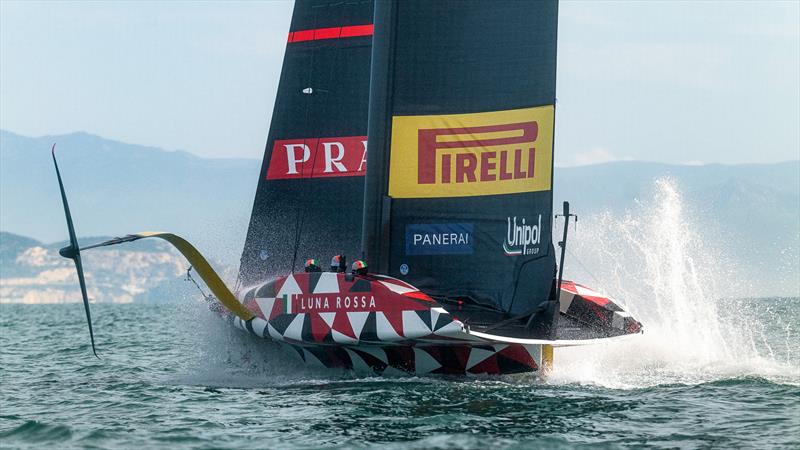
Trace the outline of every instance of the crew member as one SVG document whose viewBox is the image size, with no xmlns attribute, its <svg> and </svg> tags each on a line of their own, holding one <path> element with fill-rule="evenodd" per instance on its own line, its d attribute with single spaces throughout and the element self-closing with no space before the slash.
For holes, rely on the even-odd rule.
<svg viewBox="0 0 800 450">
<path fill-rule="evenodd" d="M 352 273 L 355 275 L 365 275 L 367 274 L 367 270 L 368 268 L 366 262 L 362 260 L 356 260 L 352 265 Z"/>
<path fill-rule="evenodd" d="M 316 259 L 310 258 L 312 259 L 307 259 L 305 262 L 305 272 L 321 272 L 321 269 Z"/>
<path fill-rule="evenodd" d="M 337 255 L 332 258 L 331 263 L 331 272 L 346 272 L 346 257 L 343 255 Z"/>
</svg>

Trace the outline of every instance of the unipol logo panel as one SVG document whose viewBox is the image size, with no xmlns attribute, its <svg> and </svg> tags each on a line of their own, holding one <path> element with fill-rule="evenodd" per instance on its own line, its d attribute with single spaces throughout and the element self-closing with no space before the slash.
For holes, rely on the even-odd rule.
<svg viewBox="0 0 800 450">
<path fill-rule="evenodd" d="M 551 190 L 554 106 L 548 105 L 543 107 L 469 114 L 425 116 L 397 116 L 393 117 L 390 168 L 389 195 L 396 198 L 460 197 L 505 194 Z"/>
<path fill-rule="evenodd" d="M 267 179 L 319 178 L 326 177 L 364 176 L 366 168 L 366 156 L 367 136 L 351 136 L 346 137 L 277 140 L 274 144 L 267 173 Z"/>
</svg>

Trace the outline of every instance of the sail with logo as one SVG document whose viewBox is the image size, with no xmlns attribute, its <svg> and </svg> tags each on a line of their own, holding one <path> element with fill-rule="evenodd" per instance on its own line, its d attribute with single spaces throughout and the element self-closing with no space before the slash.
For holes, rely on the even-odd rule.
<svg viewBox="0 0 800 450">
<path fill-rule="evenodd" d="M 295 6 L 280 83 L 240 270 L 241 289 L 229 289 L 204 257 L 188 241 L 170 233 L 140 232 L 78 249 L 63 184 L 58 174 L 72 244 L 59 252 L 76 263 L 91 335 L 91 319 L 79 252 L 146 238 L 163 238 L 181 252 L 210 289 L 209 303 L 226 321 L 249 334 L 279 343 L 307 364 L 381 374 L 504 374 L 545 371 L 553 364 L 553 348 L 606 342 L 640 333 L 643 326 L 610 297 L 563 278 L 564 244 L 557 277 L 553 241 L 552 187 L 557 15 L 557 1 L 412 0 L 368 2 L 357 0 L 298 0 Z M 319 262 L 342 253 L 357 259 L 347 272 L 343 263 L 329 266 Z"/>
<path fill-rule="evenodd" d="M 372 0 L 298 0 L 295 4 L 275 105 L 248 231 L 240 265 L 240 280 L 246 285 L 292 271 L 303 259 L 338 254 L 357 256 L 360 252 L 360 235 L 364 177 L 366 166 L 366 143 L 373 9 Z"/>
<path fill-rule="evenodd" d="M 376 3 L 369 139 L 371 152 L 367 180 L 364 238 L 367 258 L 378 271 L 407 281 L 446 304 L 461 304 L 464 316 L 475 310 L 472 320 L 497 320 L 501 316 L 536 315 L 540 336 L 550 336 L 555 309 L 555 260 L 551 238 L 553 145 L 556 69 L 557 1 L 518 2 L 446 1 L 412 1 Z"/>
</svg>

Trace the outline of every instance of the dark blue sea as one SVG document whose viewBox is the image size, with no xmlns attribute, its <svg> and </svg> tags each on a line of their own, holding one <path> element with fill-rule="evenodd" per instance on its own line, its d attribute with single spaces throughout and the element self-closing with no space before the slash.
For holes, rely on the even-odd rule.
<svg viewBox="0 0 800 450">
<path fill-rule="evenodd" d="M 714 330 L 682 338 L 667 327 L 654 323 L 641 339 L 598 347 L 556 350 L 556 369 L 549 379 L 526 376 L 466 378 L 419 377 L 385 378 L 335 371 L 314 371 L 299 364 L 279 347 L 229 328 L 198 302 L 189 301 L 159 305 L 95 305 L 93 309 L 100 360 L 92 357 L 81 305 L 0 305 L 0 448 L 17 448 L 403 448 L 800 448 L 800 339 L 800 298 L 722 300 Z M 737 329 L 734 311 L 765 311 L 757 326 Z"/>
</svg>

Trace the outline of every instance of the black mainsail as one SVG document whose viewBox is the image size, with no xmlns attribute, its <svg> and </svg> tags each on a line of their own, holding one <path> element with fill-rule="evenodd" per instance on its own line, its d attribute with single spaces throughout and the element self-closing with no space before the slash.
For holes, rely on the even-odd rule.
<svg viewBox="0 0 800 450">
<path fill-rule="evenodd" d="M 428 294 L 512 316 L 534 314 L 546 329 L 555 313 L 554 288 L 555 260 L 551 237 L 553 142 L 556 72 L 557 1 L 406 0 L 376 3 L 375 10 L 369 125 L 370 156 L 365 195 L 364 250 L 372 271 L 402 278 Z"/>
<path fill-rule="evenodd" d="M 338 254 L 359 256 L 364 178 L 366 163 L 366 140 L 373 11 L 373 0 L 296 0 L 278 90 L 247 236 L 240 263 L 240 281 L 246 285 L 288 272 L 297 266 L 302 267 L 302 258 L 326 258 Z"/>
</svg>

